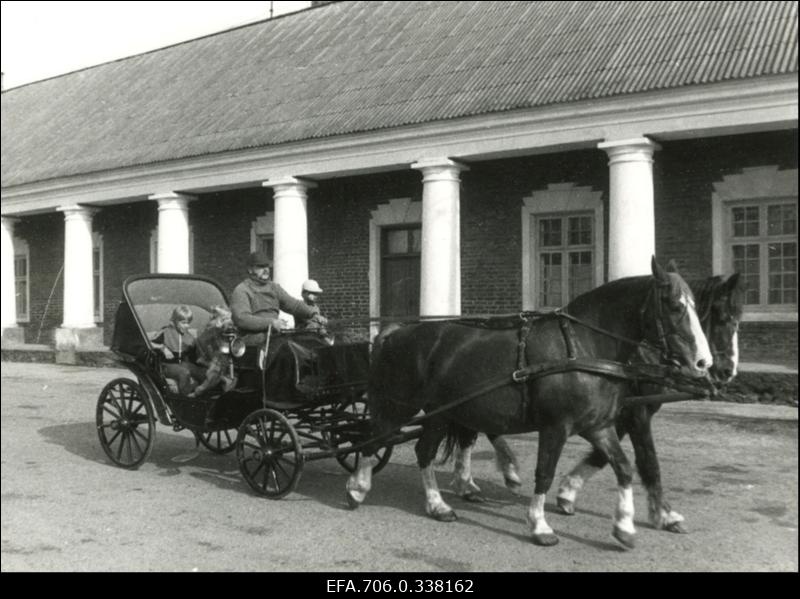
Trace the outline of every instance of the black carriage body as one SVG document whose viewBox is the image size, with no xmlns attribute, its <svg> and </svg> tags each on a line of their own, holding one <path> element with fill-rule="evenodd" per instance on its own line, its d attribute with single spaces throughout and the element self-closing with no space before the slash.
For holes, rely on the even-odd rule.
<svg viewBox="0 0 800 599">
<path fill-rule="evenodd" d="M 359 397 L 366 389 L 370 345 L 366 342 L 330 345 L 317 334 L 306 332 L 291 332 L 272 335 L 268 347 L 249 346 L 244 356 L 234 361 L 240 381 L 236 388 L 226 393 L 193 398 L 177 394 L 161 373 L 161 353 L 153 348 L 152 341 L 169 321 L 175 306 L 188 305 L 193 314 L 190 331 L 197 337 L 209 321 L 214 306 L 228 307 L 227 295 L 216 281 L 203 276 L 171 274 L 144 274 L 130 277 L 123 283 L 123 298 L 117 310 L 111 348 L 120 363 L 134 374 L 150 399 L 161 423 L 195 429 L 235 428 L 250 412 L 263 407 L 292 411 L 331 402 L 335 403 Z"/>
<path fill-rule="evenodd" d="M 255 492 L 273 499 L 281 498 L 295 488 L 304 462 L 334 456 L 345 469 L 354 471 L 360 455 L 357 448 L 369 434 L 368 412 L 364 401 L 369 364 L 369 342 L 330 345 L 319 335 L 308 332 L 283 332 L 267 335 L 264 345 L 247 347 L 243 356 L 233 359 L 236 384 L 231 390 L 194 397 L 180 395 L 175 384 L 162 373 L 162 352 L 152 344 L 178 305 L 188 306 L 194 315 L 189 328 L 196 338 L 211 320 L 214 306 L 228 308 L 226 293 L 213 279 L 194 275 L 148 274 L 129 277 L 123 284 L 123 298 L 117 311 L 111 348 L 120 364 L 132 372 L 136 379 L 115 379 L 102 390 L 97 406 L 97 427 L 103 449 L 116 465 L 134 469 L 146 460 L 152 450 L 155 418 L 176 430 L 189 429 L 206 448 L 220 454 L 235 450 L 242 474 Z M 376 472 L 388 462 L 392 447 L 382 450 Z"/>
</svg>

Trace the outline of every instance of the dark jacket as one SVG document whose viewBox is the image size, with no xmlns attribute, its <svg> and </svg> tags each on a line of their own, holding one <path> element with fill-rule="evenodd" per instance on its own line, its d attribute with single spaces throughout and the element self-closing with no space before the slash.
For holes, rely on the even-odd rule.
<svg viewBox="0 0 800 599">
<path fill-rule="evenodd" d="M 230 306 L 233 320 L 237 327 L 244 332 L 264 332 L 271 324 L 275 329 L 280 310 L 299 318 L 309 318 L 319 312 L 319 308 L 306 305 L 303 301 L 291 296 L 278 284 L 272 281 L 260 283 L 248 278 L 235 288 L 230 299 Z"/>
<path fill-rule="evenodd" d="M 174 358 L 164 362 L 173 363 L 180 362 L 187 359 L 192 361 L 196 356 L 196 340 L 194 336 L 188 332 L 182 335 L 172 322 L 162 328 L 158 335 L 153 340 L 153 342 L 163 345 L 169 349 L 174 354 Z"/>
</svg>

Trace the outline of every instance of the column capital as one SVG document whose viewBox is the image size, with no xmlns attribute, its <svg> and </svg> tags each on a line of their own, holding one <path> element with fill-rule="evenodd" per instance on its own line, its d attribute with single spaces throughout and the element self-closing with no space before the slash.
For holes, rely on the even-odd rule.
<svg viewBox="0 0 800 599">
<path fill-rule="evenodd" d="M 409 168 L 422 171 L 423 177 L 423 182 L 434 181 L 459 181 L 459 173 L 462 171 L 468 171 L 469 167 L 445 157 L 439 158 L 430 158 L 420 160 L 411 164 Z"/>
<path fill-rule="evenodd" d="M 197 196 L 174 192 L 168 192 L 164 193 L 158 193 L 148 196 L 148 200 L 157 201 L 159 205 L 159 210 L 164 209 L 186 209 L 189 202 L 197 200 Z"/>
<path fill-rule="evenodd" d="M 661 149 L 660 145 L 646 137 L 634 138 L 601 142 L 597 145 L 598 149 L 604 150 L 609 157 L 611 162 L 636 161 L 648 161 L 652 162 L 653 153 Z"/>
<path fill-rule="evenodd" d="M 6 216 L 2 216 L 1 219 L 2 224 L 2 228 L 7 230 L 13 232 L 15 226 L 20 220 L 19 218 L 15 217 Z"/>
<path fill-rule="evenodd" d="M 70 205 L 66 205 L 56 208 L 56 211 L 64 213 L 65 220 L 72 220 L 76 219 L 85 220 L 90 220 L 99 210 L 96 208 L 89 207 L 78 204 L 74 204 Z"/>
<path fill-rule="evenodd" d="M 309 189 L 313 189 L 317 187 L 316 183 L 312 181 L 291 176 L 283 176 L 267 180 L 262 182 L 262 186 L 272 188 L 276 193 L 295 189 L 305 192 Z"/>
</svg>

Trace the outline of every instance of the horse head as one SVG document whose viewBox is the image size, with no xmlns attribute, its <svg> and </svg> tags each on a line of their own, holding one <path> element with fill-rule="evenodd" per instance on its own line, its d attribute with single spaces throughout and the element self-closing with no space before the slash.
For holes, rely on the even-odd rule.
<svg viewBox="0 0 800 599">
<path fill-rule="evenodd" d="M 667 269 L 662 268 L 653 256 L 651 263 L 654 286 L 648 300 L 642 310 L 642 320 L 646 340 L 655 344 L 661 350 L 664 360 L 685 367 L 692 376 L 707 376 L 713 360 L 709 345 L 701 325 L 696 309 L 694 296 L 691 289 L 671 262 Z"/>
<path fill-rule="evenodd" d="M 735 273 L 726 279 L 722 277 L 712 277 L 704 290 L 706 296 L 701 303 L 705 309 L 701 311 L 701 321 L 713 355 L 714 362 L 710 370 L 711 379 L 718 384 L 728 383 L 736 376 L 739 361 L 738 340 L 738 331 L 743 312 L 744 288 L 739 273 Z"/>
</svg>

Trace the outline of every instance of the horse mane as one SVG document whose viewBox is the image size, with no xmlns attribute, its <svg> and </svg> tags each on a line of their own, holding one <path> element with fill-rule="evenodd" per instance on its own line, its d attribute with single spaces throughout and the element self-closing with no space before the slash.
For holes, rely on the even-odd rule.
<svg viewBox="0 0 800 599">
<path fill-rule="evenodd" d="M 704 319 L 711 308 L 717 296 L 719 289 L 727 285 L 731 278 L 720 275 L 716 275 L 700 281 L 693 281 L 690 286 L 694 294 L 700 318 Z M 744 305 L 744 294 L 738 278 L 734 286 L 727 295 L 726 302 L 726 309 L 733 318 L 740 320 L 742 316 Z"/>
</svg>

